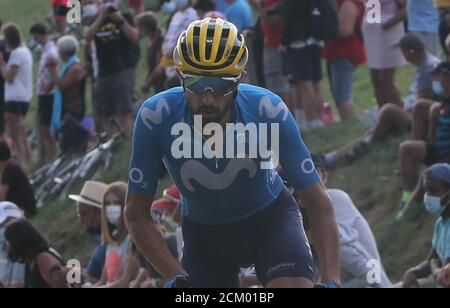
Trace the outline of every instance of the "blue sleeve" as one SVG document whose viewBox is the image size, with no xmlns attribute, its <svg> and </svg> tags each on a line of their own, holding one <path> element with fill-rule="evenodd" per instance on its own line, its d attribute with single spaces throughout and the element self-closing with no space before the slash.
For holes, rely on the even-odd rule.
<svg viewBox="0 0 450 308">
<path fill-rule="evenodd" d="M 309 151 L 303 141 L 295 121 L 292 115 L 287 107 L 280 97 L 274 95 L 270 98 L 274 110 L 280 111 L 276 119 L 279 124 L 279 161 L 288 180 L 294 189 L 301 190 L 312 186 L 320 182 L 320 179 L 313 162 Z M 270 107 L 266 101 L 267 108 Z"/>
<path fill-rule="evenodd" d="M 106 246 L 104 245 L 100 245 L 98 246 L 97 246 L 92 255 L 87 268 L 86 271 L 89 276 L 97 280 L 100 280 L 103 272 L 105 262 L 106 254 Z"/>
<path fill-rule="evenodd" d="M 162 147 L 162 142 L 163 136 L 159 133 L 161 132 L 160 125 L 162 120 L 164 109 L 168 109 L 166 101 L 162 99 L 156 102 L 151 99 L 144 104 L 139 112 L 136 120 L 133 137 L 132 155 L 130 165 L 129 176 L 128 191 L 143 196 L 155 196 L 162 163 L 163 152 Z"/>
<path fill-rule="evenodd" d="M 240 33 L 243 29 L 243 24 L 241 16 L 241 13 L 233 8 L 231 8 L 227 10 L 226 15 L 227 21 L 228 21 L 234 24 Z"/>
</svg>

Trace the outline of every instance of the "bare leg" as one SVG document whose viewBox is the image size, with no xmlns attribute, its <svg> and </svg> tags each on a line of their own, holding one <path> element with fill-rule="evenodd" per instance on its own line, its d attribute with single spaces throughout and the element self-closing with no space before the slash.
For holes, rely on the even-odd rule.
<svg viewBox="0 0 450 308">
<path fill-rule="evenodd" d="M 134 122 L 131 116 L 131 114 L 119 114 L 118 117 L 118 119 L 120 123 L 122 126 L 123 131 L 126 137 L 126 138 L 131 139 L 133 130 Z"/>
<path fill-rule="evenodd" d="M 399 131 L 407 130 L 411 125 L 411 115 L 401 107 L 397 105 L 391 104 L 385 104 L 381 109 L 380 114 L 380 118 L 374 130 L 373 135 L 373 141 L 380 141 L 384 140 L 389 137 L 393 134 Z"/>
<path fill-rule="evenodd" d="M 389 103 L 394 104 L 400 106 L 402 105 L 402 100 L 400 90 L 395 82 L 395 75 L 396 69 L 391 69 L 381 70 L 379 74 L 379 80 L 384 99 L 383 103 L 378 106 L 382 107 L 385 104 Z"/>
<path fill-rule="evenodd" d="M 307 121 L 310 122 L 314 121 L 316 117 L 316 94 L 314 90 L 313 83 L 310 81 L 300 81 L 297 87 L 298 87 L 297 91 L 299 91 L 305 115 Z"/>
<path fill-rule="evenodd" d="M 315 118 L 321 120 L 322 120 L 322 116 L 324 107 L 324 102 L 325 100 L 322 91 L 321 92 L 320 82 L 313 82 L 313 84 L 315 95 L 316 100 L 315 101 Z"/>
<path fill-rule="evenodd" d="M 412 192 L 417 184 L 418 178 L 418 171 L 419 167 L 425 159 L 427 154 L 426 143 L 422 141 L 406 141 L 400 145 L 400 157 L 401 173 L 403 178 L 404 188 L 407 191 Z"/>
<path fill-rule="evenodd" d="M 380 106 L 384 104 L 384 96 L 383 96 L 381 87 L 380 82 L 380 75 L 379 70 L 371 69 L 370 72 L 374 93 L 377 103 L 378 106 Z"/>
<path fill-rule="evenodd" d="M 339 108 L 339 114 L 342 121 L 348 121 L 354 118 L 355 116 L 353 106 L 353 102 L 351 100 L 344 102 L 340 103 Z"/>
<path fill-rule="evenodd" d="M 430 128 L 430 116 L 429 118 L 431 107 L 433 106 L 434 102 L 430 100 L 420 100 L 415 104 L 413 111 L 413 131 L 415 140 L 421 140 L 425 141 L 428 136 Z"/>
</svg>

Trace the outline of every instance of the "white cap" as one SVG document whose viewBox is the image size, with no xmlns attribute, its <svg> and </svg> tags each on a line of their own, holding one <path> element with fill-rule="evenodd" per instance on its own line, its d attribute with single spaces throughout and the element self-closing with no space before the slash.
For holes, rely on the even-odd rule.
<svg viewBox="0 0 450 308">
<path fill-rule="evenodd" d="M 69 195 L 69 199 L 77 202 L 101 209 L 102 207 L 103 199 L 104 195 L 107 190 L 108 186 L 104 183 L 93 181 L 87 181 L 84 185 L 80 194 L 81 195 Z"/>
<path fill-rule="evenodd" d="M 0 202 L 0 224 L 2 224 L 9 218 L 15 218 L 17 219 L 24 218 L 24 214 L 23 213 L 15 203 L 10 202 L 4 201 L 6 202 Z"/>
</svg>

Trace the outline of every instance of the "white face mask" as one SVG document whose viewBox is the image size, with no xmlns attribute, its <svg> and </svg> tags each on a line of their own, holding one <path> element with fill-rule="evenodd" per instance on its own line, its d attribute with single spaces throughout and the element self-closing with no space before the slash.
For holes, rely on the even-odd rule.
<svg viewBox="0 0 450 308">
<path fill-rule="evenodd" d="M 94 4 L 88 4 L 83 7 L 83 18 L 92 18 L 98 15 L 99 9 L 98 5 Z"/>
<path fill-rule="evenodd" d="M 120 224 L 122 216 L 122 206 L 118 205 L 110 205 L 105 208 L 106 216 L 107 221 L 116 227 L 118 227 Z"/>
</svg>

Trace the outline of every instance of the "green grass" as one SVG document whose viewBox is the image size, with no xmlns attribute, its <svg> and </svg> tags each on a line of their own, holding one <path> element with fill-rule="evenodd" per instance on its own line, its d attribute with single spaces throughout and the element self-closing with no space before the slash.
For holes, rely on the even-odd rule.
<svg viewBox="0 0 450 308">
<path fill-rule="evenodd" d="M 374 230 L 388 274 L 395 280 L 400 278 L 405 269 L 414 265 L 427 256 L 430 247 L 433 228 L 433 219 L 425 214 L 421 207 L 415 208 L 405 222 L 397 223 L 393 220 L 401 194 L 401 183 L 398 173 L 398 144 L 409 136 L 405 135 L 382 144 L 376 145 L 367 156 L 350 166 L 341 168 L 331 173 L 329 187 L 344 189 L 350 194 L 358 207 L 369 221 Z M 33 221 L 49 238 L 66 259 L 75 258 L 85 262 L 92 251 L 93 243 L 84 231 L 76 216 L 73 202 L 65 200 L 62 202 L 54 201 L 45 206 Z M 0 17 L 4 22 L 12 20 L 19 24 L 27 38 L 26 30 L 34 22 L 40 20 L 51 10 L 49 0 L 0 0 Z M 335 125 L 315 133 L 307 133 L 304 137 L 312 152 L 322 152 L 335 149 L 361 135 L 365 129 L 359 122 L 342 125 Z M 360 111 L 375 105 L 367 66 L 362 66 L 357 69 L 354 86 L 356 109 Z M 130 152 L 129 146 L 123 146 L 114 157 L 113 166 L 104 176 L 103 181 L 108 182 L 126 179 Z M 414 68 L 408 66 L 400 69 L 397 75 L 397 81 L 403 94 L 407 93 Z M 137 85 L 141 84 L 145 75 L 144 50 L 137 71 Z M 333 105 L 327 80 L 323 81 L 322 86 L 327 101 Z M 159 193 L 169 183 L 167 178 L 160 186 Z M 75 187 L 73 192 L 77 193 L 81 187 Z M 35 111 L 36 101 L 34 104 L 31 112 Z"/>
</svg>

